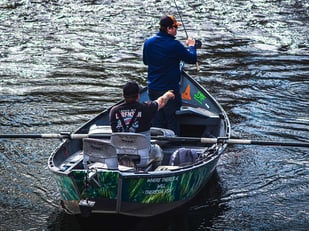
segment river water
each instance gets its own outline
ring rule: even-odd
[[[142,46],[145,39],[157,32],[159,17],[166,13],[178,16],[174,1],[156,0],[151,1],[133,0],[120,1],[116,0],[0,0],[0,133],[57,133],[61,131],[73,131],[89,119],[121,99],[121,88],[127,80],[133,79],[145,86],[147,67],[141,62]],[[137,219],[108,216],[93,217],[85,219],[67,215],[60,209],[58,192],[52,176],[47,167],[47,158],[61,141],[55,140],[11,139],[0,139],[0,230],[91,230],[94,224],[102,230],[166,230],[170,231],[201,230],[309,230],[309,149],[299,147],[273,147],[246,145],[231,145],[220,159],[216,174],[212,180],[192,203],[163,217],[148,219]],[[190,0],[186,1],[176,0],[177,4],[189,36],[203,41],[203,48],[198,51],[200,71],[193,65],[186,65],[184,69],[210,91],[225,109],[231,121],[233,137],[266,140],[297,142],[308,141],[309,129],[309,2],[305,0]],[[186,37],[185,30],[180,26],[177,37],[182,42]]]

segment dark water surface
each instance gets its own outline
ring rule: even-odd
[[[122,86],[128,79],[134,79],[142,85],[146,84],[146,69],[141,60],[143,41],[157,31],[159,18],[165,13],[178,14],[173,1],[111,0],[49,0],[0,0],[0,133],[50,133],[73,130],[120,99]],[[59,197],[54,180],[47,167],[47,158],[60,142],[56,140],[0,139],[0,230],[89,230],[95,224],[102,230],[166,230],[170,231],[201,230],[309,230],[309,148],[272,147],[235,145],[229,147],[220,160],[216,174],[210,183],[196,199],[185,207],[163,217],[148,219],[139,219],[105,216],[83,219],[63,213],[59,205]],[[203,41],[203,49],[199,50],[199,62],[201,70],[197,73],[194,65],[186,65],[186,71],[193,76],[216,97],[226,111],[231,121],[233,137],[267,140],[283,140],[295,142],[308,141],[309,129],[309,2],[305,0],[209,0],[179,1],[177,3],[189,35]],[[177,39],[184,41],[186,36],[183,28],[179,28]]]

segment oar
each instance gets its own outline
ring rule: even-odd
[[[176,137],[156,136],[152,136],[151,139],[156,140],[176,142],[181,142],[185,143],[192,142],[196,142],[206,144],[213,144],[217,143],[222,144],[230,144],[251,145],[274,146],[281,146],[304,147],[309,147],[309,142],[297,142],[275,141],[264,141],[260,140],[240,139],[223,137],[215,138],[188,137]],[[34,139],[38,138],[53,139],[73,139],[94,138],[109,138],[111,135],[111,133],[89,134],[80,134],[74,133],[72,134],[68,132],[63,132],[58,134],[49,133],[43,134],[0,134],[0,138],[27,138]]]
[[[152,137],[153,139],[170,141],[183,142],[197,142],[207,144],[213,144],[217,143],[228,144],[252,145],[276,146],[285,146],[304,147],[309,147],[309,142],[296,142],[276,141],[270,141],[254,140],[244,139],[228,138],[224,137],[220,138],[209,138],[189,137],[167,137],[159,136],[157,137]]]

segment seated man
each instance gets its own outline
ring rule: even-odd
[[[112,108],[109,115],[112,132],[130,132],[141,133],[145,135],[150,141],[150,131],[151,123],[152,119],[157,111],[164,107],[170,99],[174,99],[175,95],[172,91],[168,91],[154,101],[139,103],[140,92],[140,88],[137,83],[133,81],[128,81],[123,88],[123,95],[125,102],[115,106]]]

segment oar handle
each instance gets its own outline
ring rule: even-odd
[[[239,140],[232,139],[228,141],[228,142],[232,144],[246,144],[257,145],[274,146],[283,146],[300,147],[309,147],[309,143],[301,142],[302,143],[296,142],[287,142],[269,141],[265,141],[247,140],[243,140],[239,139]]]
[[[200,63],[196,62],[196,69],[198,73],[200,70],[199,64]]]
[[[244,139],[238,139],[228,138],[222,137],[224,138],[200,138],[201,142],[202,143],[223,143],[232,144],[249,145],[253,145],[272,146],[281,146],[300,147],[309,147],[309,143],[307,142],[293,142],[273,141],[263,141]]]
[[[60,134],[2,134],[1,133],[0,138],[28,138],[32,139],[41,138],[54,139],[59,138],[59,139],[63,138],[67,138]]]
[[[89,137],[89,135],[87,134],[73,134],[66,132],[64,132],[59,134],[55,133],[51,133],[35,134],[0,134],[0,140],[1,138],[6,139],[8,138],[13,139],[21,138],[38,139],[77,139],[81,139]],[[103,135],[104,134],[100,134],[99,137],[103,137]],[[105,138],[107,136],[105,135],[104,135]],[[110,133],[108,136],[110,137]]]

